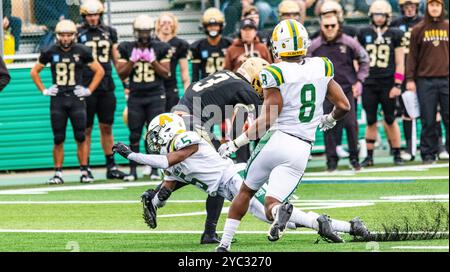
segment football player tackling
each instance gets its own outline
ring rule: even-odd
[[[303,225],[310,228],[319,229],[319,233],[339,231],[352,233],[352,222],[332,221],[326,216],[315,214],[306,214],[294,208],[288,201],[300,182],[305,170],[318,126],[324,131],[333,127],[350,109],[349,102],[341,88],[333,79],[333,64],[326,58],[305,58],[310,43],[307,32],[303,25],[294,20],[284,20],[275,27],[272,37],[274,57],[281,58],[281,62],[265,67],[259,75],[264,91],[264,101],[261,113],[257,120],[239,137],[222,145],[218,152],[223,156],[229,155],[248,143],[250,139],[255,139],[264,134],[247,164],[245,179],[237,195],[233,200],[225,224],[221,244],[215,249],[219,252],[229,251],[232,239],[256,192],[267,182],[267,187],[264,204],[267,219],[272,222],[268,236],[270,241],[278,241],[287,225],[288,221],[303,217],[309,218]],[[326,97],[335,106],[331,114],[323,115],[323,103]],[[343,242],[336,234],[332,240],[336,242]]]

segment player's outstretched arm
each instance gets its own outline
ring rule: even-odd
[[[136,153],[132,152],[130,148],[126,145],[119,142],[113,146],[113,152],[115,152],[127,159],[132,160],[141,164],[148,165],[154,168],[165,169],[169,167],[179,163],[183,161],[189,157],[193,154],[198,151],[198,144],[191,145],[176,151],[171,152],[166,155],[159,155]]]

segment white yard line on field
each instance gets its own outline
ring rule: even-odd
[[[449,247],[448,245],[446,246],[400,246],[390,247],[393,249],[414,249],[418,250],[425,249],[447,249],[448,251]]]

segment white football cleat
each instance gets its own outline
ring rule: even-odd
[[[441,152],[438,154],[438,159],[441,160],[449,160],[449,153],[445,150]]]
[[[342,145],[338,145],[337,147],[336,145],[336,151],[339,158],[347,158],[349,157],[349,153],[344,149]]]

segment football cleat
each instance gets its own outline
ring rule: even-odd
[[[339,158],[348,158],[350,156],[349,152],[348,152],[344,149],[342,145],[338,145],[337,147],[336,145],[336,152]]]
[[[48,180],[48,184],[51,185],[64,184],[64,182],[62,178],[62,177],[55,175],[55,176],[51,178]]]
[[[114,166],[107,169],[107,173],[106,175],[107,179],[119,179],[123,180],[127,175],[123,172],[118,169],[117,166]]]
[[[319,229],[318,233],[322,238],[324,240],[328,242],[337,243],[343,243],[344,241],[334,230],[332,227],[331,220],[328,215],[322,215],[317,218],[317,221],[319,225]]]
[[[363,167],[369,167],[374,166],[374,163],[373,158],[367,157],[361,162],[360,166]]]
[[[361,166],[359,162],[358,163],[358,159],[350,159],[350,168],[355,171],[359,171],[361,170]]]
[[[220,246],[216,247],[215,252],[222,252],[227,253],[225,252],[230,252],[230,247],[226,247],[222,245],[218,245]]]
[[[80,183],[93,183],[94,181],[94,179],[90,170],[88,170],[87,173],[83,173],[80,177]]]
[[[145,222],[149,227],[153,229],[157,227],[157,219],[156,221],[157,214],[156,212],[157,208],[153,205],[152,200],[157,193],[155,190],[151,189],[143,193],[141,197],[141,201],[143,205],[143,217]]]
[[[351,227],[349,234],[355,236],[359,236],[363,238],[366,238],[370,236],[370,233],[367,228],[361,220],[357,217],[356,217],[350,221]]]
[[[282,204],[278,210],[276,217],[269,230],[268,237],[269,241],[275,241],[279,240],[282,236],[286,228],[288,222],[292,214],[293,209],[293,205],[287,202],[287,203]]]
[[[449,160],[449,156],[450,157],[448,152],[445,150],[441,151],[438,155],[438,159],[441,160]]]
[[[216,244],[220,243],[220,238],[217,233],[211,234],[202,233],[200,244]]]
[[[406,161],[413,161],[415,160],[415,156],[414,156],[408,152],[401,152],[401,155],[400,155],[403,160]]]
[[[400,157],[402,156],[394,156],[393,163],[394,161],[394,165],[402,165],[406,162]]]

